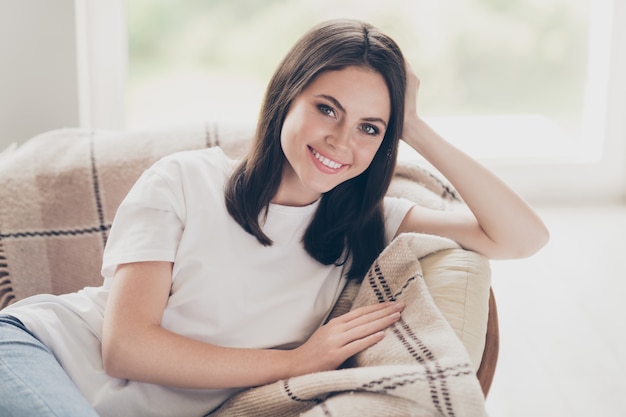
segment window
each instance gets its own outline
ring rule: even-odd
[[[621,146],[625,133],[615,114],[626,101],[626,85],[614,75],[624,59],[625,6],[616,0],[482,0],[422,2],[395,0],[392,7],[388,2],[356,0],[346,1],[269,0],[265,1],[135,0],[127,3],[129,64],[126,100],[126,128],[213,120],[255,120],[268,77],[292,44],[310,26],[327,18],[348,17],[368,20],[396,39],[421,79],[419,106],[422,113],[445,137],[492,167],[529,197],[552,198],[557,194],[574,198],[583,189],[608,196],[622,186],[621,169],[626,151]]]

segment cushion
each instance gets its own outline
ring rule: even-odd
[[[485,345],[485,337],[487,330],[488,305],[491,283],[491,278],[489,260],[480,254],[462,249],[446,249],[426,256],[420,259],[425,282],[434,301],[444,317],[451,326],[469,353],[471,362],[475,369],[479,367]]]
[[[8,145],[4,150],[0,151],[0,161],[5,158],[8,158],[17,148],[17,143],[12,143]]]

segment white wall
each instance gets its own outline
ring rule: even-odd
[[[29,138],[37,134],[51,129],[79,125],[79,117],[74,4],[74,0],[0,0],[0,151],[13,142],[22,143]]]
[[[126,80],[127,76],[127,37],[124,0],[95,1],[91,0],[0,0],[0,152],[14,142],[20,144],[34,136],[49,130],[68,127],[77,127],[107,129],[122,129],[124,125]]]

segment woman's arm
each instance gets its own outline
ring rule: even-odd
[[[409,212],[401,225],[398,233],[413,231],[444,236],[454,240],[467,249],[473,250],[493,259],[519,258],[530,256],[544,246],[549,238],[549,232],[539,217],[527,203],[489,170],[442,138],[419,117],[416,106],[419,81],[412,70],[408,67],[405,119],[402,139],[418,152],[446,177],[459,193],[467,205],[470,211],[435,211],[416,206]]]
[[[205,343],[182,336],[162,328],[160,324],[169,296],[172,279],[172,264],[168,262],[141,262],[121,265],[117,268],[105,312],[102,348],[103,361],[106,372],[115,377],[163,385],[190,388],[226,388],[255,386],[306,373],[335,369],[349,357],[382,339],[382,331],[391,324],[398,320],[403,306],[399,304],[381,304],[357,309],[330,322],[316,331],[307,342],[298,348],[290,351],[225,348]]]

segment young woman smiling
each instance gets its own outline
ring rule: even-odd
[[[349,357],[380,341],[386,328],[399,319],[403,306],[397,302],[363,307],[323,324],[347,279],[360,278],[383,249],[400,232],[422,232],[450,237],[465,247],[493,258],[529,256],[545,244],[549,235],[540,219],[520,197],[480,164],[445,141],[419,117],[416,105],[419,82],[394,41],[367,23],[341,19],[318,25],[305,34],[286,56],[269,83],[252,147],[242,161],[230,161],[219,148],[175,153],[156,163],[142,175],[120,206],[107,242],[102,266],[103,286],[60,296],[38,295],[9,306],[0,317],[0,408],[12,415],[96,415],[191,416],[208,414],[240,389],[316,371],[335,369]],[[464,213],[431,211],[401,199],[385,197],[395,166],[400,137],[446,175],[470,208]]]

